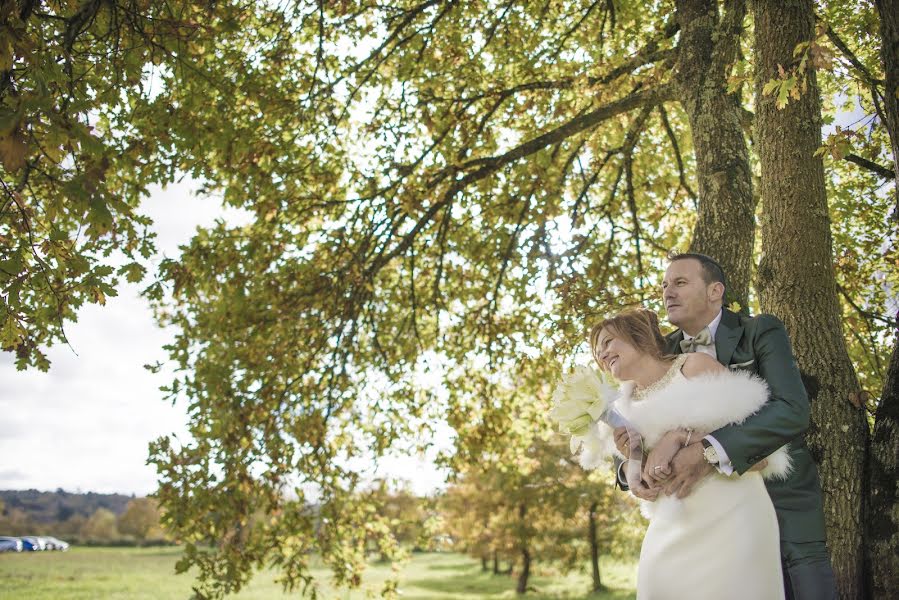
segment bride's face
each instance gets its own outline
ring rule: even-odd
[[[640,360],[640,354],[635,347],[622,339],[612,330],[606,328],[601,331],[598,341],[599,353],[599,358],[604,368],[620,381],[633,380]]]

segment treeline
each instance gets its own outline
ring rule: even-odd
[[[21,509],[37,522],[54,523],[64,521],[74,515],[89,516],[101,508],[107,509],[118,515],[122,514],[130,501],[134,499],[135,495],[113,494],[103,494],[91,492],[82,493],[68,492],[59,487],[55,492],[38,491],[34,489],[24,490],[0,490],[0,500],[7,509]]]
[[[43,508],[51,504],[47,499],[59,493],[38,492],[44,502],[39,503],[36,510],[28,503],[9,503],[0,498],[0,535],[20,536],[27,535],[52,535],[73,544],[160,544],[172,541],[161,525],[161,516],[157,502],[152,498],[130,498],[120,495],[88,494],[93,497],[111,496],[127,499],[121,507],[115,503],[97,506],[92,512],[86,514],[84,508],[60,511],[56,514],[66,518],[52,518]],[[64,493],[67,498],[87,495]],[[74,502],[79,506],[85,506],[89,504]],[[119,508],[118,515],[112,508]],[[8,497],[11,492],[3,492]]]

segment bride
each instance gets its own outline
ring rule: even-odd
[[[730,371],[702,352],[674,356],[667,355],[655,313],[645,310],[633,310],[607,319],[592,329],[589,341],[596,361],[622,383],[622,393],[614,408],[640,433],[647,449],[652,448],[651,461],[642,468],[643,490],[644,507],[650,523],[642,545],[638,571],[637,600],[725,599],[765,600],[784,598],[779,550],[779,533],[774,509],[762,477],[786,477],[790,467],[785,446],[743,475],[725,476],[713,470],[684,500],[658,493],[670,470],[669,462],[679,448],[700,442],[707,433],[729,423],[739,422],[759,409],[769,395],[764,381],[747,373]]]

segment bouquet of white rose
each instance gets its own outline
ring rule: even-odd
[[[629,434],[630,458],[627,471],[628,481],[633,476],[639,477],[642,454],[642,441],[639,435],[615,409],[614,403],[620,393],[607,374],[589,366],[576,366],[572,373],[565,374],[553,393],[553,405],[549,416],[558,423],[561,431],[570,435],[570,448],[573,455],[583,448],[578,460],[585,469],[595,469],[612,456],[614,451],[613,428],[625,426]]]

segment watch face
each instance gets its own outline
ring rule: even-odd
[[[715,449],[713,446],[709,445],[703,450],[703,455],[706,461],[712,464],[716,464],[719,462],[719,458]]]

